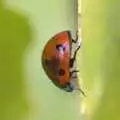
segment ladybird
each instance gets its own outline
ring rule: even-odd
[[[77,74],[78,70],[76,70],[76,56],[77,52],[79,49],[81,45],[81,41],[78,38],[78,36],[76,40],[74,40],[73,41],[72,36],[70,31],[64,31],[59,33],[54,36],[49,40],[44,48],[42,56],[42,63],[44,70],[45,71],[47,75],[54,84],[58,87],[68,92],[72,92],[74,90],[80,90],[84,95],[84,93],[80,88],[78,82],[78,78]]]

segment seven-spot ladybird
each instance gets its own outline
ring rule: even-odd
[[[76,54],[80,47],[81,43],[81,42],[78,38],[75,40],[72,39],[70,31],[64,31],[57,34],[50,39],[46,45],[43,51],[42,58],[42,64],[45,71],[48,76],[56,86],[68,92],[72,92],[74,90],[80,90],[84,95],[84,93],[80,88],[78,82],[77,71],[75,66],[76,60]]]

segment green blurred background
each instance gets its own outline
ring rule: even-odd
[[[87,109],[87,119],[91,120],[120,120],[120,113],[119,115],[120,109],[120,78],[120,47],[120,16],[119,12],[120,8],[120,1],[118,0],[86,0],[82,2],[82,8],[83,36],[83,55],[82,53],[83,59],[83,74],[84,78],[85,86],[87,86],[88,98],[85,100]]]
[[[24,118],[29,108],[28,107],[28,103],[27,103],[25,86],[24,81],[22,74],[22,60],[23,54],[27,46],[31,39],[31,32],[30,28],[28,24],[28,19],[23,15],[18,14],[18,13],[13,10],[8,9],[4,7],[1,0],[0,3],[0,120],[25,120],[22,118]]]
[[[81,116],[80,109],[80,97],[78,93],[67,93],[59,89],[53,85],[44,72],[41,65],[41,56],[44,46],[49,39],[55,34],[61,31],[66,30],[76,31],[77,27],[77,10],[76,12],[77,1],[69,0],[52,0],[50,1],[46,0],[42,1],[36,0],[8,0],[4,1],[0,1],[0,53],[1,51],[0,67],[0,120],[62,120],[60,119],[67,120],[79,120]]]
[[[82,65],[78,62],[81,72],[81,76],[84,81],[84,90],[87,96],[86,98],[82,98],[82,96],[78,93],[72,93],[70,94],[62,91],[55,87],[49,80],[45,74],[42,68],[40,59],[44,46],[51,36],[58,32],[69,29],[73,32],[75,32],[77,28],[77,14],[76,10],[77,6],[77,1],[73,0],[52,0],[50,1],[46,0],[42,1],[36,0],[0,0],[0,71],[0,120],[69,120],[119,120],[120,118],[119,112],[120,108],[119,100],[120,100],[119,92],[120,92],[119,82],[120,74],[119,75],[120,67],[119,61],[120,47],[120,16],[119,12],[120,6],[120,0],[84,0],[82,3],[82,39],[83,37],[82,55],[78,55],[78,60],[82,58]]]

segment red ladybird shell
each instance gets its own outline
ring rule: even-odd
[[[42,58],[42,64],[45,71],[48,76],[52,81],[54,84],[61,88],[65,88],[66,86],[69,82],[70,74],[69,70],[70,59],[71,48],[72,40],[71,35],[69,31],[63,31],[65,32],[61,32],[57,34],[49,40],[45,47],[43,51]]]

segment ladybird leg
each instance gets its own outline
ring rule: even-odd
[[[77,38],[76,40],[72,39],[72,42],[75,43],[76,43]]]
[[[75,50],[73,55],[71,59],[70,60],[70,67],[73,67],[74,62],[76,58],[76,55],[79,49],[80,49],[80,45],[78,46],[77,46],[76,50]]]
[[[86,97],[86,95],[83,90],[79,88],[78,90],[81,92],[84,97]]]
[[[74,70],[70,72],[72,73],[71,74],[79,72],[78,70]]]
[[[76,40],[72,39],[72,42],[75,43],[79,40],[78,35],[79,37],[79,33],[77,29],[76,35],[76,39],[74,39]],[[81,43],[81,39],[80,37],[80,41]]]
[[[74,43],[76,43],[78,39],[78,31],[77,29],[76,35],[76,39],[74,40],[73,38],[72,41]]]
[[[80,72],[78,70],[74,70],[70,72],[70,77],[74,77],[72,75],[75,73]]]
[[[76,40],[73,40],[72,38],[72,45],[71,56],[70,63],[70,67],[73,67],[74,62],[76,58],[76,55],[81,46],[81,39],[82,38],[78,39],[78,34]]]

